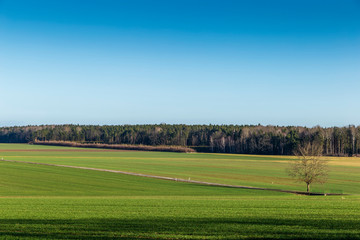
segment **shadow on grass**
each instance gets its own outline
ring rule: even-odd
[[[220,239],[239,239],[243,238],[258,239],[360,239],[360,219],[346,220],[339,220],[309,219],[305,220],[297,219],[287,219],[265,218],[253,218],[168,218],[132,219],[113,219],[103,218],[80,219],[76,220],[70,219],[57,220],[27,219],[0,219],[0,238],[5,239],[104,239],[177,239],[209,239],[213,238]]]

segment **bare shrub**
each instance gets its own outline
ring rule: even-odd
[[[179,146],[156,146],[140,145],[118,144],[109,144],[91,143],[93,144],[87,143],[82,143],[66,141],[40,141],[36,140],[32,143],[34,144],[43,145],[64,146],[72,147],[93,148],[113,149],[124,150],[131,150],[150,151],[154,151],[175,152],[183,152],[187,153],[192,152],[196,152],[195,150],[187,147]]]

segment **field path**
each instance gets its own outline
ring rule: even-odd
[[[117,170],[103,169],[97,168],[85,167],[66,165],[54,164],[42,163],[22,161],[0,159],[0,161],[19,163],[42,165],[50,166],[63,167],[79,169],[98,171],[105,172],[109,172],[113,173],[130,175],[143,177],[159,179],[173,181],[191,183],[195,184],[215,186],[235,188],[237,188],[259,190],[274,191],[287,193],[307,195],[324,195],[326,194],[320,193],[309,193],[301,191],[296,191],[276,189],[266,188],[252,187],[250,186],[232,185],[225,184],[206,182],[187,179],[176,178],[161,176],[152,175],[137,173],[121,171]],[[328,193],[328,194],[325,195],[342,195],[344,194],[336,194]]]

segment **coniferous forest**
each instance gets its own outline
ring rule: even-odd
[[[157,146],[161,145],[182,146],[190,147],[199,152],[239,153],[246,154],[262,154],[285,155],[292,155],[300,144],[309,143],[323,146],[323,155],[344,156],[352,156],[360,154],[360,126],[356,127],[352,125],[345,127],[333,127],[329,128],[317,127],[312,128],[291,126],[284,127],[280,126],[245,125],[177,125],[160,124],[156,125],[107,125],[103,126],[91,125],[52,125],[9,127],[4,127],[0,128],[0,143],[28,143],[36,141],[69,141],[81,143],[124,144]]]

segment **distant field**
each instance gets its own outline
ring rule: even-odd
[[[289,190],[305,190],[305,185],[294,181],[288,177],[285,170],[288,165],[288,161],[294,160],[294,157],[286,156],[267,156],[224,154],[186,153],[147,152],[133,151],[125,151],[82,149],[78,148],[78,152],[73,152],[75,148],[32,145],[12,145],[0,144],[0,156],[10,160],[15,160],[89,167],[117,170],[172,177],[228,184],[252,186],[257,187],[277,188]],[[328,158],[330,167],[329,181],[323,185],[313,185],[313,190],[319,192],[346,193],[360,194],[360,158],[333,158]],[[63,150],[61,151],[33,151],[29,152],[19,151],[14,151],[4,152],[5,149],[25,149],[29,150],[33,149],[38,150],[42,149]]]
[[[167,181],[148,178],[103,172],[87,170],[28,164],[3,162],[0,161],[0,197],[13,197],[17,196],[21,197],[34,196],[219,196],[228,195],[232,196],[247,195],[281,195],[280,193],[248,190],[239,191],[238,189],[228,188],[219,188],[186,183]]]
[[[266,191],[215,187],[88,170],[0,161],[0,239],[245,239],[301,239],[305,238],[326,239],[360,239],[360,195],[349,196],[313,197]],[[96,167],[187,178],[192,178],[217,182],[277,187],[303,190],[301,185],[289,181],[284,171],[288,157],[230,155],[214,154],[195,154],[144,152],[132,152],[82,149],[74,152],[72,148],[41,146],[0,144],[0,157],[21,161],[43,162]],[[331,181],[325,188],[352,193],[358,193],[359,183],[357,159],[335,158],[331,160]]]

